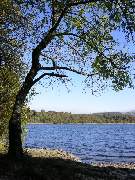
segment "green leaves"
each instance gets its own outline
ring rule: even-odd
[[[4,0],[3,2],[2,0],[2,5],[0,6],[0,10],[2,13],[2,24],[1,22],[2,28],[2,33],[0,37],[1,41],[0,48],[0,112],[0,136],[2,140],[7,141],[8,131],[7,133],[8,127],[8,122],[12,114],[13,108],[16,98],[16,96],[20,88],[22,82],[25,75],[26,71],[25,63],[22,60],[21,53],[22,55],[22,48],[24,45],[21,38],[21,40],[19,40],[16,32],[16,28],[17,26],[17,31],[23,24],[23,20],[21,19],[22,15],[19,10],[18,6],[9,0]],[[26,121],[26,114],[24,110],[25,117],[23,114],[22,119],[23,117]]]
[[[73,18],[73,22],[72,22],[74,27],[78,28],[79,30],[82,26],[82,24],[80,20],[76,18]]]
[[[105,79],[110,79],[112,82],[112,86],[116,91],[124,89],[126,86],[131,87],[133,87],[132,80],[130,74],[130,69],[129,62],[133,61],[132,60],[132,57],[129,56],[125,53],[119,52],[121,53],[115,53],[109,56],[96,56],[95,60],[92,65],[93,68],[95,72],[96,72]]]
[[[15,97],[19,89],[19,79],[16,73],[15,73],[8,68],[4,67],[2,67],[0,71],[0,88],[1,96],[0,100],[1,104],[0,103],[1,109],[1,115],[0,132],[0,136],[4,134],[7,131],[8,121],[10,118],[12,111],[13,106],[15,101]]]

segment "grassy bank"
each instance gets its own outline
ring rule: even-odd
[[[131,169],[127,167],[125,168],[120,167],[120,165],[116,167],[114,166],[109,166],[109,165],[105,167],[103,165],[101,166],[96,165],[94,166],[78,162],[78,158],[68,153],[62,151],[54,150],[55,151],[44,149],[26,149],[24,158],[13,160],[15,159],[10,159],[5,155],[7,154],[0,154],[0,180],[134,180],[135,178],[135,169]]]

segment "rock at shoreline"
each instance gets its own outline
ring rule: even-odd
[[[21,159],[11,159],[7,156],[3,154],[0,155],[0,180],[135,180],[135,169],[133,169],[125,165],[124,163],[118,166],[118,164],[107,163],[107,164],[103,163],[90,165],[91,164],[87,164],[80,162],[76,162],[81,160],[73,155],[62,150],[39,149],[34,149],[26,148],[28,149],[24,149],[26,156],[25,156]],[[132,164],[132,166],[135,165],[135,164]]]
[[[52,158],[56,158],[67,159],[75,161],[80,162],[80,159],[72,154],[64,151],[63,150],[59,150],[55,149],[57,150],[45,149],[30,148],[26,148],[25,150],[24,148],[24,152],[33,157],[41,157]]]
[[[47,149],[43,149],[31,148],[27,148],[23,150],[29,155],[33,157],[37,157],[54,158],[59,158],[67,160],[71,160],[79,162],[81,162],[80,158],[70,153],[66,152],[62,150],[54,149],[55,150]],[[107,167],[122,168],[135,169],[135,163],[114,163],[110,162],[106,163],[107,162],[102,162],[100,163],[94,163],[90,164],[93,166],[102,167]]]
[[[114,163],[110,162],[106,163],[103,162],[99,163],[93,163],[92,166],[105,167],[111,167],[118,168],[122,168],[135,169],[135,163]]]

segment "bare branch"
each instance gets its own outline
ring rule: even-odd
[[[80,71],[78,71],[78,70],[66,67],[63,67],[57,66],[55,67],[41,67],[40,70],[65,70],[76,73],[82,75],[89,77],[91,76],[98,75],[94,73],[90,74]]]
[[[54,73],[45,73],[43,74],[39,77],[33,81],[33,85],[44,77],[46,76],[59,77],[59,78],[68,77],[66,75]]]

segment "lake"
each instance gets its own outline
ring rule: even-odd
[[[72,153],[80,158],[82,162],[90,163],[93,162],[114,162],[118,163],[123,162],[135,162],[135,124],[28,124],[28,133],[25,140],[24,146],[32,148],[42,148],[61,149]]]

